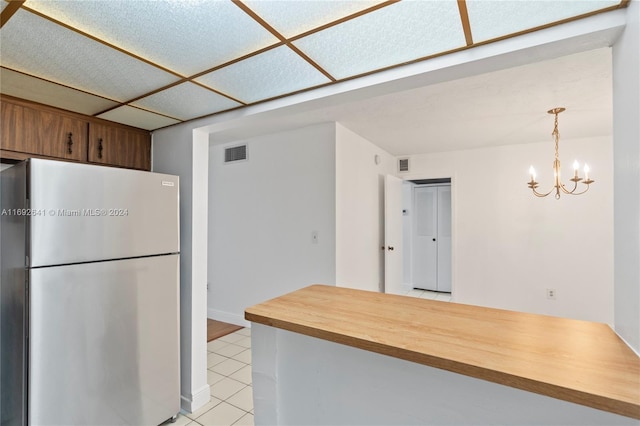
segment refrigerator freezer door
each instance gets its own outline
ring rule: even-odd
[[[108,167],[38,159],[33,159],[29,161],[30,203],[32,214],[30,218],[30,266],[34,267],[143,256],[179,252],[179,229],[178,176]]]
[[[179,293],[178,282],[179,254],[133,259],[34,269],[30,270],[30,329],[28,413],[30,425],[157,425],[177,414],[180,408],[179,355]]]

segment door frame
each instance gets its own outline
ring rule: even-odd
[[[457,198],[457,173],[453,172],[449,173],[437,172],[439,173],[417,172],[396,173],[395,176],[405,181],[429,179],[440,179],[447,178],[451,180],[450,184],[451,186],[451,296],[453,302],[456,298],[457,269],[456,264],[458,246],[457,237]]]
[[[449,188],[449,196],[451,204],[451,182],[445,183],[424,183],[414,184],[411,188],[411,212],[413,212],[411,218],[411,259],[410,263],[411,273],[411,277],[415,285],[415,262],[413,261],[415,257],[416,241],[415,241],[417,229],[416,228],[417,223],[416,190],[420,188],[435,188],[436,207],[440,201],[438,188],[443,187]],[[435,262],[436,266],[435,277],[436,288],[440,288],[440,268],[439,249],[436,244],[436,257]],[[437,207],[436,216],[436,226],[434,232],[438,234],[440,217],[439,212],[441,208]],[[452,246],[449,251],[449,256],[450,268],[452,269],[451,259],[452,255]],[[449,214],[452,226],[453,215],[450,209]],[[453,292],[450,279],[449,286]],[[437,244],[440,244],[439,234]],[[452,243],[453,239],[452,234],[450,237]],[[428,290],[439,292],[441,290]],[[403,256],[407,255],[403,251]]]

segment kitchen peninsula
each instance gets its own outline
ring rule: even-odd
[[[248,308],[244,317],[252,323],[253,375],[256,424],[523,424],[549,425],[554,424],[636,424],[640,416],[640,358],[605,324],[399,296],[321,285],[314,285]]]

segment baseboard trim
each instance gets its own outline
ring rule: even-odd
[[[206,385],[196,392],[195,394],[181,395],[181,410],[187,413],[192,413],[205,405],[209,402],[211,397],[210,392],[210,385],[206,383]]]
[[[211,319],[228,323],[244,327],[250,327],[251,323],[249,321],[245,320],[243,316],[211,308],[207,308],[207,317]]]

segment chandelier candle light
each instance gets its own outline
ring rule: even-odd
[[[584,166],[584,179],[578,176],[579,164],[576,160],[573,164],[574,172],[574,176],[570,179],[574,184],[572,189],[569,191],[561,181],[561,168],[558,150],[559,141],[558,120],[558,114],[566,110],[562,106],[548,111],[549,114],[555,114],[554,129],[552,133],[555,143],[555,159],[553,164],[554,176],[554,186],[548,193],[540,193],[535,189],[539,186],[536,180],[536,172],[532,165],[529,170],[532,179],[528,183],[528,187],[531,188],[535,196],[544,198],[555,191],[555,198],[560,199],[561,193],[572,195],[579,195],[584,193],[589,189],[589,185],[595,181],[589,178],[589,167],[586,163]],[[587,187],[579,192],[575,192],[580,181]]]

